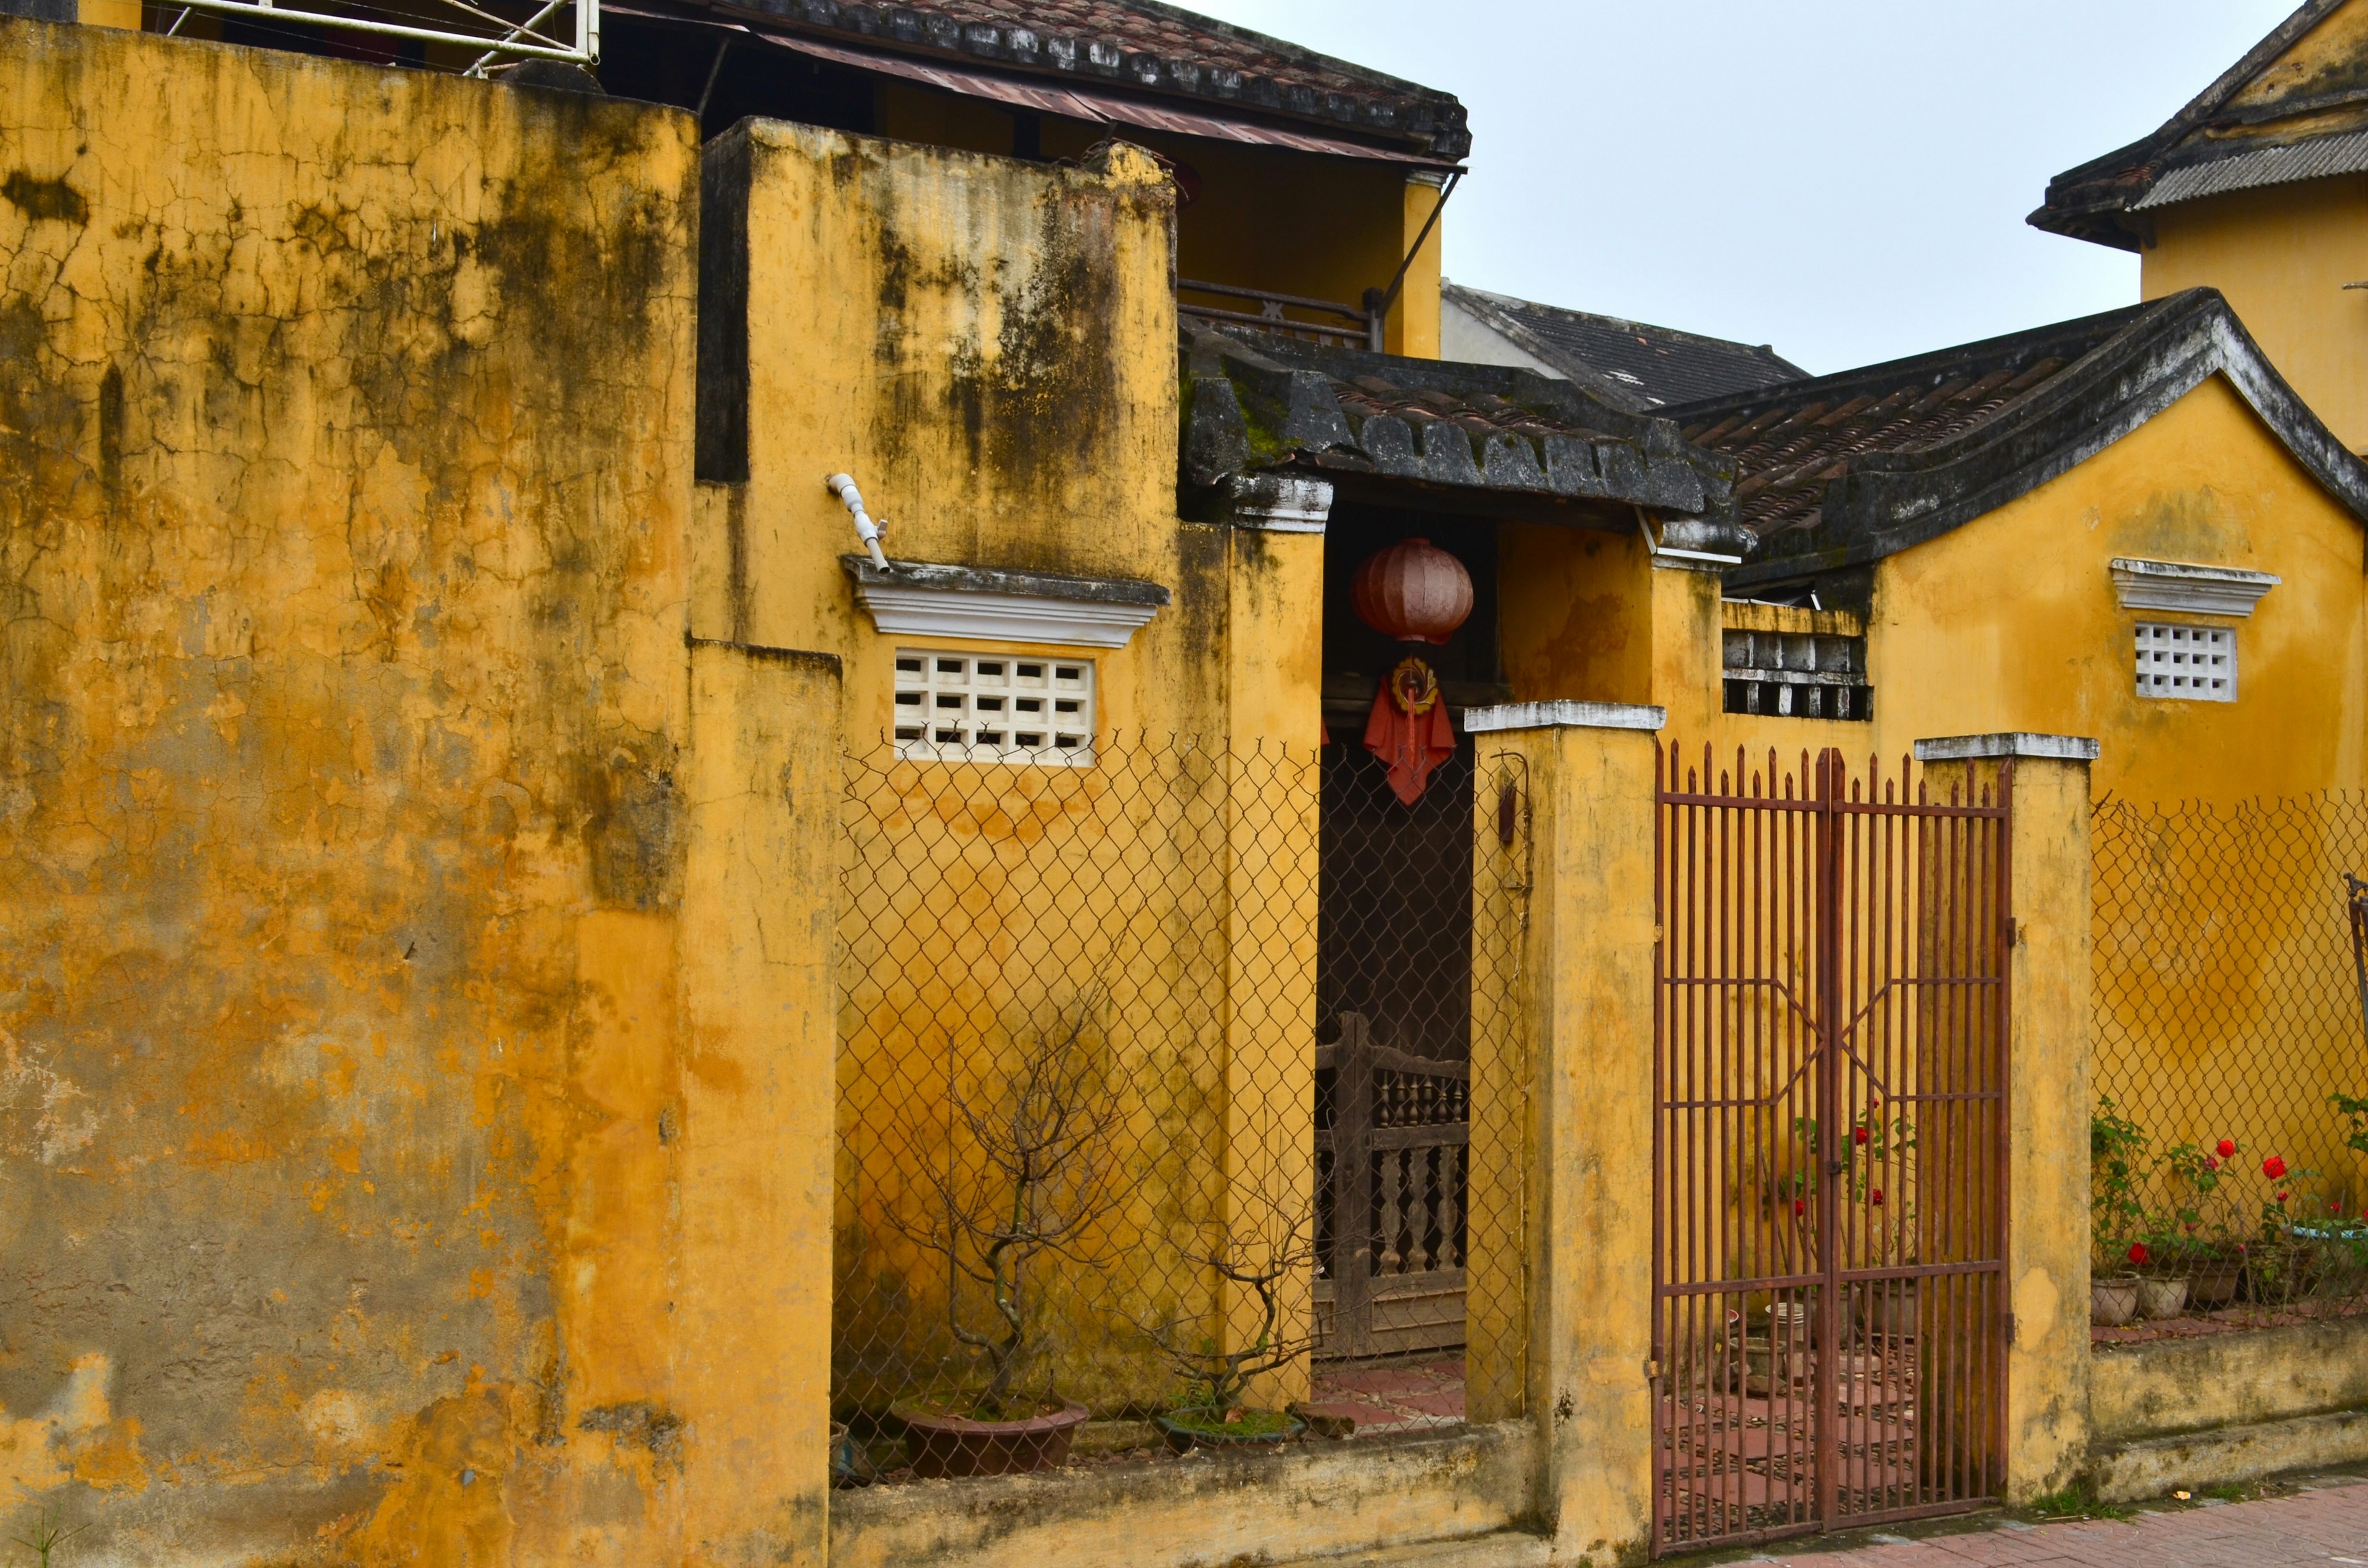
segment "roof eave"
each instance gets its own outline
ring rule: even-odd
[[[942,61],[990,64],[1004,70],[1064,82],[1089,82],[1154,98],[1206,106],[1213,104],[1417,146],[1452,162],[1468,156],[1472,142],[1465,108],[1454,96],[1297,48],[1254,32],[1194,17],[1194,24],[1276,49],[1284,59],[1356,79],[1359,89],[1348,94],[1297,87],[1189,60],[1190,78],[1174,69],[1180,62],[1139,51],[1117,50],[1115,60],[1102,61],[1089,45],[1102,41],[1061,35],[1087,68],[1063,65],[1042,34],[990,24],[962,24],[933,30],[923,17],[911,26],[880,25],[893,8],[828,0],[680,0],[694,7],[748,16],[769,27]],[[1375,108],[1387,107],[1404,124],[1376,122]],[[1183,16],[1172,7],[1137,1],[1144,10]],[[1024,48],[1006,34],[1026,34],[1034,47]]]
[[[1851,460],[1844,475],[1825,487],[1816,533],[1835,542],[1794,555],[1749,563],[1726,574],[1730,586],[1743,588],[1792,581],[1870,563],[1954,529],[2014,501],[2129,435],[2215,374],[2224,376],[2299,463],[2360,520],[2368,523],[2368,462],[2348,450],[2284,381],[2216,290],[2196,289],[2148,311],[2084,358],[1991,418],[1949,440],[1912,451],[1868,454]]]
[[[1619,505],[1733,524],[1733,460],[1684,443],[1668,419],[1622,411],[1570,384],[1507,367],[1464,366],[1342,350],[1326,351],[1347,370],[1370,363],[1417,385],[1465,372],[1480,380],[1497,379],[1521,392],[1523,403],[1556,409],[1558,417],[1585,420],[1594,434],[1531,435],[1507,429],[1483,437],[1446,421],[1414,423],[1388,414],[1352,418],[1335,397],[1326,371],[1290,361],[1304,357],[1290,344],[1252,345],[1224,330],[1189,330],[1184,346],[1183,428],[1179,447],[1179,479],[1188,491],[1209,492],[1238,475],[1288,469],[1333,471],[1370,486],[1395,482],[1427,494],[1445,489],[1473,496],[1559,507],[1570,503]]]

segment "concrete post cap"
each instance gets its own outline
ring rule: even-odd
[[[2100,754],[2100,743],[2095,738],[2017,732],[1918,740],[1914,744],[1915,759],[1923,762],[2016,757],[2093,762]]]
[[[1559,728],[1588,728],[1658,732],[1667,722],[1667,710],[1660,706],[1562,700],[1498,705],[1466,710],[1462,725],[1467,733]]]

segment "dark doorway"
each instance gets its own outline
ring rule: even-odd
[[[1449,1348],[1463,1344],[1466,1169],[1469,1126],[1474,749],[1459,723],[1463,707],[1497,699],[1494,528],[1419,515],[1354,511],[1337,516],[1327,540],[1325,605],[1325,722],[1319,819],[1317,1141],[1320,1357],[1340,1358]],[[1444,646],[1402,643],[1362,624],[1351,608],[1350,581],[1372,553],[1408,537],[1422,537],[1458,558],[1474,583],[1473,615]],[[1458,744],[1410,804],[1393,790],[1385,764],[1363,745],[1374,696],[1397,663],[1411,654],[1431,665],[1456,725]]]

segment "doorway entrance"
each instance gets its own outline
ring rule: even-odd
[[[1995,1498],[2002,1484],[2006,1333],[2010,776],[1972,799],[1932,800],[1910,764],[1853,776],[1834,750],[1784,772],[1776,759],[1686,762],[1674,749],[1662,756],[1656,794],[1657,961],[1654,1211],[1656,1553],[1738,1544],[1957,1511]]]

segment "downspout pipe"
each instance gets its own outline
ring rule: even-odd
[[[884,529],[884,524],[875,522],[868,514],[856,483],[849,474],[835,472],[826,479],[826,486],[844,505],[850,515],[856,529],[873,563],[884,571],[889,563],[880,544]]]

